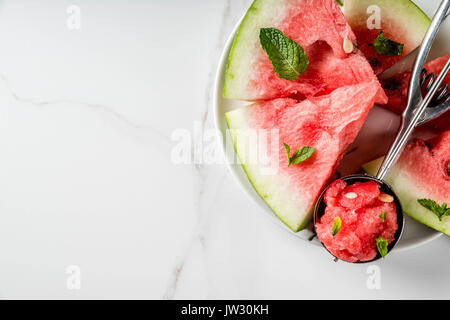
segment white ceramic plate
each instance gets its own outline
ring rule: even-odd
[[[384,154],[392,141],[399,124],[399,117],[380,107],[375,106],[370,114],[366,123],[353,145],[349,148],[350,154],[344,157],[338,172],[343,175],[351,174],[358,170],[362,164],[373,159],[377,156]],[[225,71],[228,57],[235,35],[240,24],[240,21],[234,29],[227,42],[222,54],[217,72],[215,85],[214,112],[216,125],[223,137],[228,137],[227,127],[224,114],[232,110],[243,107],[249,103],[233,100],[229,100],[222,98]],[[274,214],[253,188],[242,168],[236,161],[234,150],[227,150],[224,139],[223,149],[231,172],[242,189],[250,198],[258,204],[262,212],[285,230],[302,239],[317,245],[320,244],[316,239],[312,239],[313,233],[309,230],[305,230],[295,233],[285,226]],[[401,250],[408,249],[422,245],[439,237],[441,233],[425,226],[406,216],[405,228],[402,237],[394,250]],[[450,52],[449,42],[445,40],[450,37],[450,19],[447,19],[441,30],[430,57],[437,57]],[[433,14],[439,2],[423,0],[415,1],[425,12]],[[419,130],[418,135],[427,135],[425,131]]]

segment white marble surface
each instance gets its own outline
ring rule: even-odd
[[[196,142],[200,138],[193,127],[200,124],[206,129],[213,128],[212,107],[213,82],[220,53],[228,35],[251,0],[43,1],[0,1],[0,298],[213,298],[294,298],[450,298],[450,241],[446,236],[413,251],[393,253],[387,261],[378,262],[381,284],[379,291],[367,288],[368,266],[333,263],[327,253],[290,235],[261,214],[259,208],[243,194],[224,165],[174,165],[171,160],[171,151],[176,143],[171,138],[175,129],[189,129]],[[71,4],[81,9],[81,28],[72,30],[66,26]],[[66,273],[71,266],[80,271],[80,286],[73,286],[74,274]]]

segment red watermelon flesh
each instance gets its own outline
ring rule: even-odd
[[[341,193],[338,197],[338,202],[341,207],[352,209],[357,209],[368,205],[377,199],[380,194],[379,185],[372,181],[364,183],[357,183],[350,185],[345,188],[345,192],[341,192]],[[357,194],[357,198],[347,197],[348,193],[353,193]]]
[[[304,99],[308,97],[324,95],[328,94],[340,87],[369,81],[374,75],[365,58],[359,54],[351,54],[342,59],[336,58],[331,47],[325,42],[319,41],[305,48],[305,50],[310,62],[307,72],[297,81],[290,81],[281,79],[274,73],[272,65],[266,55],[261,56],[256,68],[259,74],[257,79],[250,81],[250,86],[262,95],[258,98],[265,100],[275,97],[290,97],[300,99]],[[377,103],[384,104],[387,100],[384,94],[381,90],[377,99]]]
[[[397,57],[393,56],[381,55],[377,53],[372,45],[371,45],[375,40],[380,32],[381,31],[376,29],[370,30],[366,28],[362,29],[355,29],[353,30],[357,38],[358,48],[363,52],[364,56],[368,59],[369,63],[377,75],[388,69],[405,56],[405,52],[400,56]],[[388,32],[384,32],[384,36],[390,39],[399,38],[394,36]],[[406,43],[399,39],[398,43]]]
[[[356,49],[351,53],[346,53],[343,47],[345,41],[353,43],[356,48],[356,37],[347,23],[335,0],[256,0],[248,12],[242,23],[235,40],[229,59],[225,78],[224,97],[242,100],[267,100],[283,97],[291,97],[302,99],[312,96],[325,95],[342,86],[372,81],[376,76],[364,56]],[[265,27],[273,27],[280,30],[303,47],[310,61],[308,71],[296,81],[281,79],[274,71],[271,62],[259,43],[259,29]],[[377,98],[377,103],[385,103],[387,99],[381,89]]]
[[[355,139],[375,101],[381,85],[376,81],[349,86],[337,89],[328,95],[310,98],[299,103],[292,99],[278,99],[266,102],[261,102],[227,113],[226,118],[235,147],[243,167],[254,187],[264,200],[280,219],[295,231],[305,228],[310,222],[314,205],[319,194],[333,173],[345,150]],[[273,147],[261,149],[255,159],[269,159],[271,165],[265,164],[265,167],[277,168],[273,174],[262,174],[263,163],[251,163],[245,155],[248,151],[243,137],[247,129],[254,130],[278,130],[278,140],[270,139],[268,144]],[[287,143],[291,149],[291,153],[304,146],[310,146],[316,148],[314,155],[299,165],[288,166],[288,161],[283,143]]]
[[[437,138],[426,143],[422,140],[417,140],[412,144],[407,147],[400,158],[396,167],[397,170],[405,169],[410,177],[411,184],[418,188],[422,189],[427,194],[433,195],[435,201],[444,202],[450,201],[450,130],[446,130]],[[430,183],[432,181],[435,183]]]
[[[385,107],[401,115],[406,106],[408,86],[411,72],[410,71],[406,71],[392,78],[382,81],[382,85],[389,100]],[[433,72],[436,76],[439,74],[450,57],[450,54],[447,55],[427,63],[425,67],[428,73]],[[450,127],[450,112],[448,112],[437,119],[429,123],[429,126],[439,131],[448,130]],[[446,77],[442,85],[448,84],[450,87],[450,72]]]

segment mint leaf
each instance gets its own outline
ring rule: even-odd
[[[297,165],[310,158],[315,151],[315,148],[307,146],[305,146],[301,148],[296,150],[292,156],[291,158],[290,153],[290,146],[285,143],[283,143],[284,147],[285,148],[288,160],[288,166],[293,165]]]
[[[291,165],[290,150],[290,146],[285,143],[283,143],[284,147],[286,151],[288,162],[289,167]]]
[[[420,204],[427,209],[431,211],[438,217],[441,222],[443,218],[447,216],[450,216],[450,208],[447,208],[447,203],[443,203],[441,207],[436,201],[429,199],[418,199],[419,204]]]
[[[273,66],[274,70],[279,76],[280,78],[293,81],[299,78],[300,74],[304,74],[307,70],[309,62],[304,50],[299,44],[287,37],[284,33],[277,29],[273,28],[262,28],[260,31],[260,43],[267,54]]]
[[[400,43],[394,41],[388,38],[384,37],[384,33],[382,30],[372,44],[375,50],[378,54],[392,56],[400,56],[404,53],[403,52],[404,45]]]
[[[384,213],[380,214],[380,219],[381,217],[382,222],[385,222],[387,216],[387,212],[382,212]]]
[[[314,152],[315,152],[315,148],[307,146],[305,146],[300,149],[298,149],[296,150],[291,158],[291,164],[293,165],[297,165],[301,163],[311,157]]]
[[[376,244],[378,251],[383,258],[387,255],[388,251],[388,241],[380,236],[376,238]]]
[[[344,5],[342,1],[340,0],[336,0],[339,6],[343,6]]]
[[[338,215],[334,220],[332,228],[332,235],[333,237],[338,234],[338,233],[340,230],[342,225],[342,221],[340,217]]]

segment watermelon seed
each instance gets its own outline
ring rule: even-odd
[[[448,163],[447,161],[447,166],[446,171],[448,176],[450,176],[450,160]]]
[[[353,42],[347,38],[345,38],[343,44],[343,48],[345,53],[349,53],[353,52],[354,48]]]
[[[376,68],[381,66],[381,62],[376,58],[370,58],[369,63],[370,64],[372,68]]]
[[[354,147],[354,148],[347,152],[346,152],[345,156],[346,154],[346,156],[349,155],[358,150],[358,147]]]
[[[400,90],[402,85],[402,83],[396,79],[394,78],[395,79],[384,82],[383,89],[393,91]],[[371,58],[370,63],[373,68],[381,66],[381,63],[375,58],[373,58],[375,62],[373,62]],[[377,63],[378,63],[378,65],[374,65]]]
[[[378,198],[379,200],[386,203],[390,203],[394,201],[394,200],[393,196],[383,193],[378,196]]]
[[[345,197],[348,199],[355,199],[359,196],[357,194],[353,192],[348,192],[350,193],[345,194]]]

